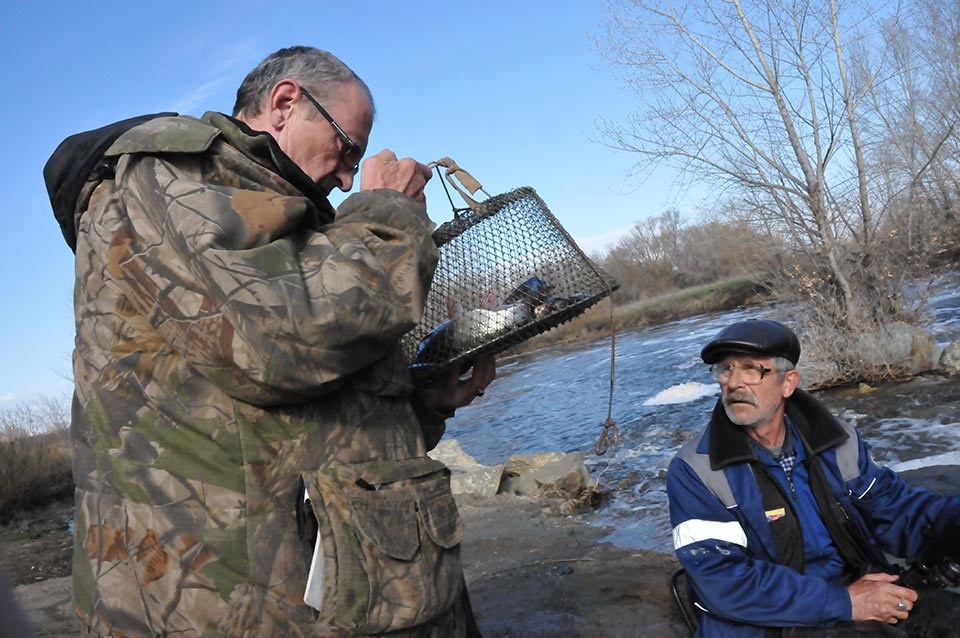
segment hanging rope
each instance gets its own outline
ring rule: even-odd
[[[619,431],[616,422],[612,420],[612,409],[615,374],[615,351],[616,331],[614,321],[614,311],[613,290],[611,289],[608,298],[610,309],[609,319],[611,334],[611,348],[608,403],[608,412],[606,421],[602,424],[603,430],[595,445],[595,454],[600,455],[605,454],[611,445],[617,445],[620,441]]]

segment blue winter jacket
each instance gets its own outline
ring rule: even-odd
[[[719,400],[706,430],[683,446],[669,466],[667,485],[675,549],[680,562],[687,572],[692,596],[701,612],[697,637],[765,637],[769,627],[829,625],[851,619],[851,605],[846,586],[858,573],[831,580],[806,574],[779,563],[772,534],[752,465],[761,463],[745,430],[729,421]],[[807,459],[819,457],[831,495],[849,521],[861,553],[874,566],[887,565],[882,552],[909,559],[915,556],[929,539],[941,537],[949,525],[960,516],[960,497],[939,496],[922,489],[908,487],[895,472],[875,464],[855,428],[834,418],[827,409],[808,394],[798,389],[787,401],[787,413]]]

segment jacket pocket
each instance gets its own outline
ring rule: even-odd
[[[303,495],[315,520],[301,520],[301,538],[316,523],[316,539],[310,562],[304,601],[318,611],[320,621],[362,634],[375,634],[412,627],[431,620],[449,608],[460,593],[462,578],[460,551],[463,529],[449,485],[449,472],[443,464],[424,456],[419,458],[348,465],[335,464],[302,473]]]

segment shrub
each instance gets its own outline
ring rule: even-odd
[[[22,404],[0,410],[0,520],[8,519],[15,510],[43,504],[66,495],[73,489],[71,470],[71,456],[68,432],[69,418],[67,409],[63,402],[47,398],[31,404]]]

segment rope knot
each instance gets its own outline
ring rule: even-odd
[[[595,446],[595,454],[602,455],[609,449],[610,445],[617,445],[620,441],[619,431],[615,421],[608,418],[603,425],[603,430]],[[612,429],[612,436],[607,434]]]

